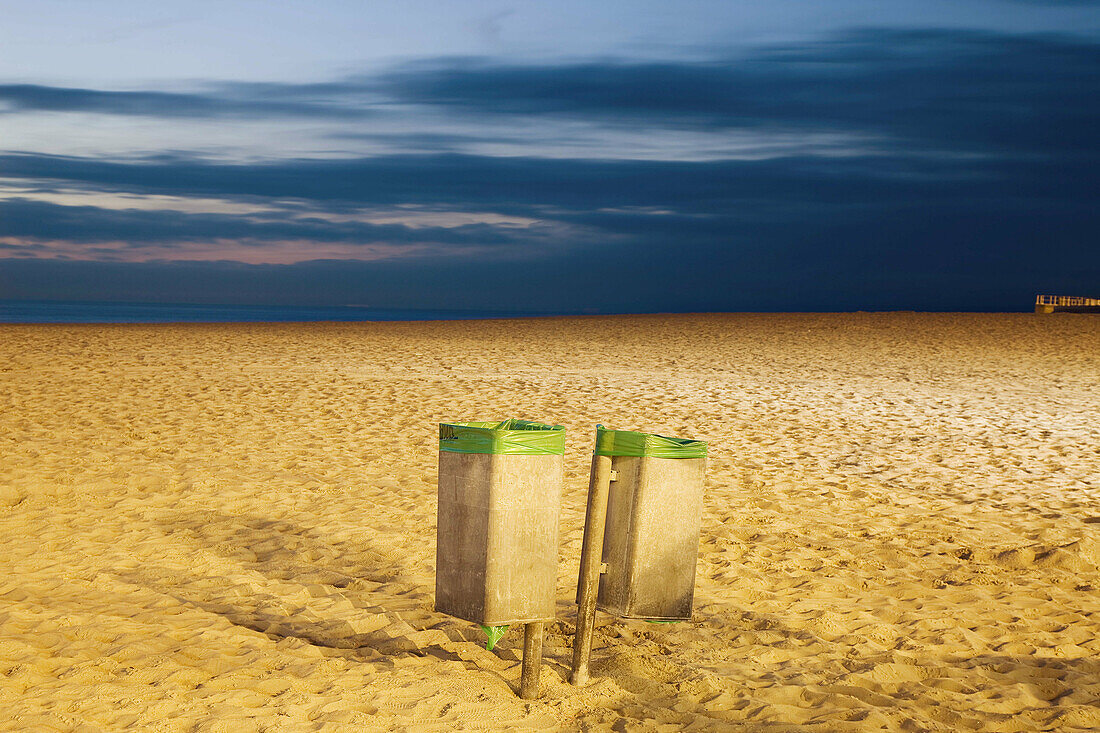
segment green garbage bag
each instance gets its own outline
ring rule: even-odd
[[[598,424],[595,454],[605,456],[647,457],[678,459],[704,458],[707,453],[707,446],[705,442],[691,439],[662,436],[648,433],[620,430],[609,430]]]
[[[441,423],[439,427],[439,450],[447,452],[483,454],[532,455],[563,455],[565,427],[518,419],[508,419],[497,422],[475,422]]]
[[[493,626],[480,625],[482,629],[487,635],[486,649],[492,651],[495,645],[508,629],[509,625]]]

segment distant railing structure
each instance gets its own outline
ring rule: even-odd
[[[1042,295],[1037,295],[1035,305],[1040,306],[1071,307],[1100,307],[1100,298],[1094,298],[1070,296]]]

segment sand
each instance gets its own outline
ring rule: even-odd
[[[39,731],[543,730],[952,731],[1094,730],[1100,718],[1100,316],[853,314],[632,317],[436,323],[246,325],[0,326],[0,730]],[[489,653],[478,627],[433,612],[436,422],[514,417],[560,422],[568,427],[557,621],[548,626],[542,700],[516,698],[522,633],[513,630]],[[595,423],[705,439],[711,445],[693,623],[657,625],[598,616],[591,687],[566,684],[591,439]]]

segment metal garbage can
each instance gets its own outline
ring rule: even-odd
[[[630,431],[607,430],[601,427],[597,429],[595,455],[611,457],[611,471],[601,560],[607,568],[600,576],[596,607],[623,618],[672,621],[691,619],[700,531],[706,457],[706,442]]]
[[[444,423],[439,426],[438,508],[435,610],[488,627],[547,621],[554,619],[565,427],[512,419],[499,422]]]

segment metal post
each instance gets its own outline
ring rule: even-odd
[[[591,470],[578,585],[578,612],[573,650],[571,683],[578,686],[587,684],[589,677],[589,663],[595,619],[595,611],[602,560],[604,531],[606,518],[612,459],[607,456],[594,455]]]
[[[524,644],[522,660],[520,695],[521,699],[536,699],[539,695],[539,685],[542,657],[544,629],[544,622],[532,622],[524,625]]]

